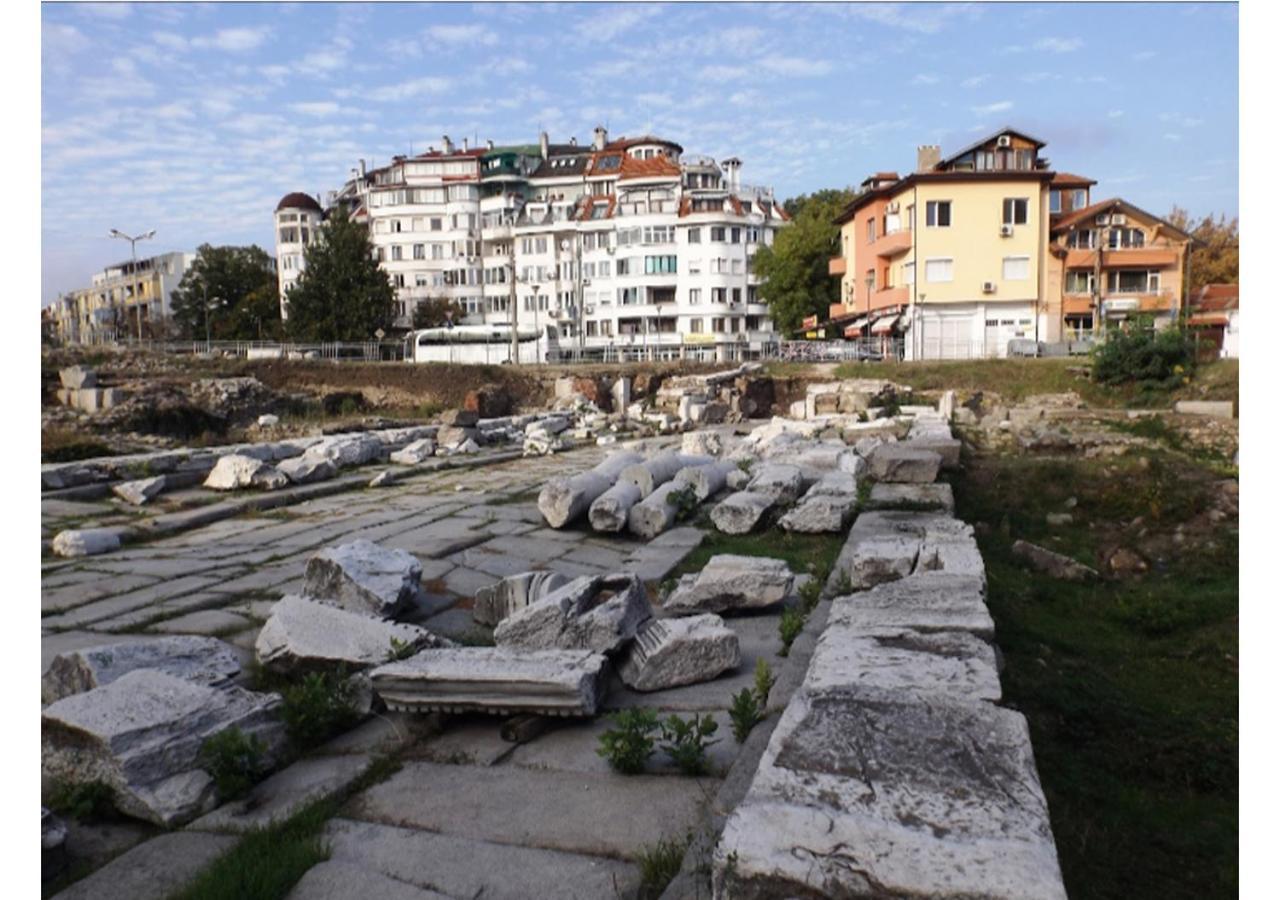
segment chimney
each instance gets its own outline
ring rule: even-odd
[[[570,146],[576,147],[577,143],[576,136],[571,136],[569,140]]]
[[[443,151],[445,155],[451,155],[454,151],[454,147],[449,137],[446,135],[442,137]]]
[[[593,132],[593,148],[597,151],[603,150],[608,138],[607,130],[602,126],[597,126]]]
[[[726,175],[728,190],[733,193],[737,192],[739,188],[739,174],[742,163],[737,157],[732,157],[723,161],[721,165]]]
[[[546,131],[541,132],[539,140],[541,157],[545,160],[549,158],[549,139]]]
[[[495,145],[493,139],[487,139],[487,150],[493,150]]]
[[[462,144],[463,152],[467,152],[469,149],[469,138],[464,136]]]
[[[363,158],[359,160],[359,174],[361,179],[364,179],[366,176],[366,162]]]
[[[941,149],[939,145],[919,145],[917,151],[917,172],[927,172],[933,170],[941,161]]]

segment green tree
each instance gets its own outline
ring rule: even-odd
[[[1167,218],[1169,223],[1191,235],[1197,243],[1192,246],[1190,252],[1189,290],[1194,291],[1207,284],[1237,284],[1239,280],[1239,219],[1226,220],[1225,215],[1206,216],[1198,222],[1193,221],[1186,210],[1175,206]]]
[[[287,332],[294,340],[315,341],[359,341],[373,339],[376,330],[390,328],[394,314],[395,294],[389,277],[374,257],[366,226],[350,220],[343,211],[337,211],[318,229],[315,242],[306,248],[302,275],[287,293]]]
[[[833,221],[856,193],[850,190],[825,189],[810,195],[801,195],[785,202],[784,207],[792,217],[791,223],[777,232],[772,246],[761,247],[755,256],[754,270],[762,279],[760,292],[779,331],[786,333],[798,330],[804,318],[815,314],[825,317],[830,304],[839,302],[839,280],[828,275],[828,260],[839,252],[839,226]]]
[[[412,319],[413,328],[418,329],[440,327],[445,326],[448,321],[459,322],[464,314],[456,302],[444,297],[431,297],[420,301],[414,309]]]
[[[179,336],[190,339],[205,338],[207,315],[209,336],[216,339],[247,340],[257,339],[260,319],[263,332],[270,331],[279,318],[277,279],[268,254],[258,246],[213,246],[206,244],[199,247],[194,261],[171,296],[172,326]],[[245,312],[251,306],[252,313]]]

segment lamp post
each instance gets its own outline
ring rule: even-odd
[[[136,236],[129,236],[114,228],[109,230],[109,237],[130,241],[131,249],[132,272],[135,280],[134,289],[135,309],[137,314],[138,334],[138,341],[142,340],[142,314],[140,300],[140,284],[137,280],[137,268],[136,245],[137,241],[153,238],[157,232],[153,229]]]

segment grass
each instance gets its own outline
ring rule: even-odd
[[[375,761],[364,774],[345,790],[333,796],[313,802],[285,821],[247,832],[239,843],[201,872],[192,883],[172,896],[169,900],[282,900],[309,868],[329,858],[330,852],[322,833],[326,822],[337,814],[348,798],[389,777],[401,768],[395,757],[382,757]]]
[[[642,848],[636,860],[641,876],[641,882],[638,894],[639,900],[653,900],[661,895],[680,870],[686,852],[691,842],[691,836],[677,839],[662,839],[652,845]]]
[[[1091,406],[1105,408],[1168,406],[1179,399],[1231,400],[1238,403],[1238,360],[1219,360],[1197,367],[1190,384],[1173,391],[1144,391],[1134,386],[1106,386],[1095,384],[1075,371],[1090,365],[1087,357],[1037,359],[997,359],[896,363],[845,363],[836,368],[837,378],[883,378],[910,386],[916,391],[941,391],[953,389],[962,395],[980,391],[998,394],[1007,401],[1017,402],[1033,395],[1074,391]]]
[[[75,430],[55,427],[41,430],[41,463],[62,463],[94,458],[112,456],[116,454],[105,443]]]
[[[700,571],[714,555],[728,554],[765,557],[785,560],[794,573],[810,572],[820,581],[824,581],[843,543],[844,535],[808,534],[786,532],[776,528],[743,535],[728,535],[713,529],[708,533],[701,544],[686,557],[670,576],[672,582],[682,574]]]
[[[989,579],[989,604],[1007,666],[1001,677],[1006,703],[1027,715],[1068,894],[1094,898],[1196,898],[1236,895],[1238,878],[1238,532],[1225,530],[1138,578],[1078,585],[1029,574],[1010,553],[1016,537],[1045,543],[1095,565],[1108,529],[1140,514],[1152,529],[1170,530],[1202,508],[1215,478],[1192,460],[1150,453],[1146,467],[1136,459],[1057,461],[1012,458],[972,459],[965,477],[954,484],[958,517],[976,525]],[[1044,513],[1061,509],[1068,496],[1077,498],[1073,524],[1049,529]]]

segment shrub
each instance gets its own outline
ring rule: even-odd
[[[757,693],[753,692],[751,688],[744,688],[734,695],[730,709],[730,716],[733,734],[736,742],[740,744],[745,741],[753,728],[763,717]]]
[[[404,660],[416,654],[417,648],[413,642],[400,640],[394,637],[390,637],[390,648],[385,657],[385,662],[394,662]]]
[[[354,724],[358,717],[355,704],[354,687],[348,682],[345,671],[340,669],[336,672],[310,673],[299,682],[282,688],[283,705],[282,716],[289,738],[297,749],[306,749],[319,743],[333,734]]]
[[[754,674],[754,693],[761,710],[766,708],[770,692],[776,681],[776,677],[773,673],[770,664],[762,657],[757,659]]]
[[[115,815],[115,790],[109,785],[100,781],[78,783],[74,782],[58,781],[53,784],[48,800],[48,808],[57,813],[81,821],[109,818]]]
[[[1194,365],[1194,341],[1182,328],[1171,327],[1157,331],[1151,328],[1149,320],[1143,320],[1132,327],[1109,332],[1104,343],[1093,350],[1092,379],[1100,384],[1113,385],[1135,383],[1145,389],[1171,389],[1189,381],[1190,372]]]
[[[678,873],[691,839],[687,837],[684,839],[661,839],[655,845],[643,847],[637,857],[641,878],[639,898],[658,898]]]
[[[788,608],[783,611],[779,623],[779,636],[784,646],[779,652],[779,656],[787,656],[793,642],[803,629],[806,617],[798,610],[793,608]]]
[[[667,503],[675,508],[677,521],[686,520],[696,513],[699,503],[694,486],[690,484],[667,495]]]
[[[213,778],[221,801],[232,800],[244,794],[267,769],[264,761],[265,747],[257,737],[244,735],[238,727],[231,727],[207,739],[202,746],[199,754],[200,764]]]
[[[662,736],[666,742],[661,748],[670,755],[684,775],[702,775],[707,773],[708,765],[705,749],[718,741],[707,739],[718,730],[718,725],[710,714],[703,716],[695,715],[687,721],[674,714],[661,724]]]
[[[813,610],[819,602],[823,584],[823,580],[815,576],[809,578],[801,588],[798,593],[804,612],[807,614]]]
[[[600,735],[597,753],[608,761],[613,770],[625,775],[639,774],[643,771],[647,761],[654,751],[654,734],[660,727],[656,712],[647,708],[636,708],[612,714],[610,719],[616,727],[607,730]]]

